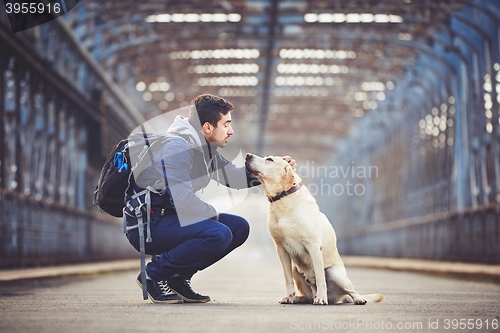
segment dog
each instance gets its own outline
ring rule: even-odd
[[[301,178],[285,160],[278,156],[268,156],[263,158],[253,154],[247,153],[245,160],[245,164],[248,171],[260,181],[265,194],[270,202],[268,213],[268,230],[275,243],[278,255],[282,265],[285,279],[285,296],[278,302],[282,304],[305,303],[320,305],[350,303],[364,305],[369,300],[373,302],[380,302],[384,299],[384,295],[376,294],[362,296],[355,291],[350,280],[347,276],[345,267],[337,249],[335,232],[327,217],[321,212],[314,198],[303,184]],[[295,295],[294,281],[298,291]]]

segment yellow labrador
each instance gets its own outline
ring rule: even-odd
[[[302,185],[300,177],[287,162],[280,157],[270,156],[264,158],[251,154],[247,154],[245,162],[247,169],[261,181],[263,189],[270,202],[268,213],[268,229],[276,245],[277,252],[283,268],[286,286],[285,295],[279,303],[311,303],[321,305],[343,303],[366,304],[367,301],[379,302],[383,300],[384,296],[377,294],[362,296],[355,291],[348,277],[342,260],[337,249],[335,231],[325,215],[321,213],[315,200],[306,187]],[[299,293],[295,294],[294,281]]]

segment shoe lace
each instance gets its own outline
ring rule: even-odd
[[[163,295],[167,296],[168,295],[172,294],[173,292],[169,286],[166,281],[158,281],[157,283],[161,290]]]
[[[198,293],[193,290],[191,286],[191,280],[187,279],[183,279],[183,282],[186,288],[191,292],[199,296],[200,296],[202,295]]]

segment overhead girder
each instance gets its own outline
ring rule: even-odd
[[[105,8],[104,13],[107,10],[111,11],[117,17],[117,21],[113,21],[100,25],[97,31],[104,35],[107,29],[112,30],[112,31],[118,29],[117,32],[121,33],[120,28],[125,26],[119,22],[123,20],[124,15],[116,15],[120,12],[111,6],[112,9]],[[159,38],[165,38],[165,27],[170,26],[175,32],[175,27],[183,24],[169,23],[167,24],[155,24],[157,31],[158,29]],[[266,39],[266,35],[258,34],[257,35],[245,33],[245,31],[240,31],[238,34],[238,39],[244,39],[247,37],[254,39],[259,37]],[[187,4],[182,4],[181,12],[194,12],[199,11],[205,7],[197,4],[195,9],[189,8],[189,3],[185,3]],[[211,24],[213,29],[215,27],[222,26],[233,27],[246,24],[243,19],[243,23],[239,24],[227,23],[215,23]],[[136,22],[134,19],[134,17],[138,17],[143,11],[141,11],[141,6],[137,6],[140,8],[134,13],[137,13],[132,18],[132,22],[130,22],[130,17],[127,23],[128,27],[134,27]],[[168,3],[164,6],[164,10],[175,11],[175,8]],[[155,7],[155,11],[151,12],[151,11],[143,14],[144,17],[149,14],[153,14],[159,10]],[[206,7],[212,11],[215,9],[211,3],[210,6]],[[356,24],[350,25],[350,29],[355,29]],[[292,12],[292,14],[300,15],[301,13]],[[137,22],[142,26],[144,25],[144,22]],[[131,8],[126,6],[122,6],[128,10]],[[190,29],[198,32],[199,32],[199,29]],[[151,29],[148,29],[148,32],[151,33]],[[412,9],[416,6],[412,4]],[[302,23],[302,25],[307,25],[307,23]],[[280,25],[279,21],[276,25]],[[382,27],[377,27],[378,30]],[[208,33],[208,30],[203,32]],[[111,32],[110,36],[114,35]],[[265,12],[264,15],[268,15]],[[284,16],[287,13],[283,13]],[[131,15],[125,15],[128,17]],[[288,39],[291,36],[287,36]],[[106,41],[103,42],[106,44]],[[85,35],[81,36],[84,37]]]
[[[272,104],[287,103],[293,108],[301,108],[300,97],[273,94],[276,89],[294,88],[286,86],[277,87],[272,80],[277,76],[298,75],[338,76],[344,80],[342,86],[325,87],[331,91],[327,96],[315,96],[315,103],[322,105],[334,105],[339,112],[349,112],[350,108],[344,102],[345,95],[358,89],[362,82],[379,78],[382,82],[388,77],[397,84],[404,76],[407,69],[413,67],[420,54],[425,54],[443,65],[449,74],[456,72],[443,57],[443,52],[434,48],[435,44],[441,45],[445,51],[455,54],[462,62],[468,63],[454,42],[454,38],[461,38],[464,43],[471,43],[449,26],[451,18],[460,19],[455,13],[465,5],[472,6],[492,19],[497,17],[472,1],[460,0],[440,1],[436,3],[431,1],[406,3],[399,1],[364,1],[340,1],[264,2],[262,7],[243,1],[210,2],[201,4],[196,1],[181,2],[177,1],[158,2],[136,5],[133,15],[129,13],[131,2],[125,1],[117,2],[111,1],[105,6],[89,8],[94,22],[91,30],[83,37],[99,42],[94,46],[89,43],[92,52],[104,65],[107,70],[117,74],[123,63],[131,64],[128,70],[137,80],[152,81],[162,72],[175,87],[188,87],[193,92],[201,90],[217,91],[220,87],[209,87],[197,88],[192,85],[201,75],[177,71],[188,64],[209,64],[224,63],[228,60],[206,59],[174,60],[167,57],[170,52],[220,48],[258,48],[261,52],[259,59],[247,60],[230,60],[235,63],[257,62],[259,66],[259,85],[249,88],[259,91],[260,117],[261,138],[270,134],[266,127],[274,129],[276,122],[267,122],[267,107]],[[305,22],[302,17],[306,13],[321,13],[330,11],[344,13],[380,13],[403,16],[404,22],[400,24],[368,24],[360,23],[326,24]],[[166,12],[173,13],[234,12],[243,15],[239,23],[150,23],[143,21],[147,16]],[[339,49],[354,50],[359,54],[356,59],[337,60],[323,59],[278,59],[278,50],[284,48]],[[334,74],[289,74],[277,73],[276,66],[280,62],[293,63],[343,64],[356,67],[358,73]],[[380,109],[395,109],[398,102],[388,91],[386,103],[379,103]],[[428,61],[427,71],[431,75],[441,75],[441,68]],[[434,36],[436,30],[449,31],[450,41],[441,40]],[[300,34],[292,34],[284,28],[290,25],[300,27]],[[409,42],[399,40],[399,33],[410,33],[413,39]],[[262,29],[255,29],[251,23],[260,19]],[[273,47],[269,47],[269,33],[274,30]],[[231,98],[236,101],[251,100],[252,96]],[[203,77],[214,77],[220,74],[203,74]],[[114,76],[118,79],[131,79],[126,76]],[[221,38],[224,34],[234,36],[228,39]],[[181,29],[189,24],[190,29]],[[198,25],[201,29],[192,29]],[[174,36],[170,41],[168,36]],[[264,144],[257,142],[257,146]]]

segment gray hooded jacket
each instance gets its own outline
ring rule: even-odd
[[[238,167],[223,157],[213,145],[208,144],[204,137],[191,124],[188,119],[178,115],[167,131],[167,135],[161,146],[154,154],[153,160],[157,162],[146,168],[136,179],[136,184],[143,189],[148,185],[162,191],[162,196],[151,199],[153,208],[175,207],[181,225],[189,225],[218,215],[216,209],[196,196],[196,192],[206,187],[212,179],[230,188],[241,189],[257,185],[261,183],[243,167]]]

